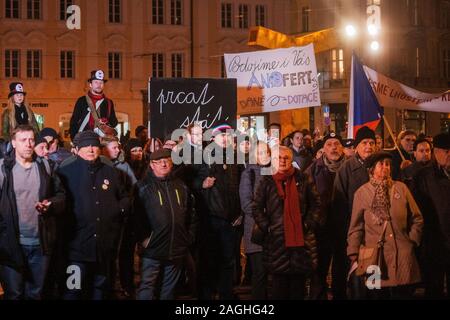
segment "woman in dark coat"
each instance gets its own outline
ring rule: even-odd
[[[256,189],[253,213],[255,220],[259,227],[265,234],[263,249],[264,260],[268,271],[272,276],[271,299],[303,299],[306,277],[317,265],[317,246],[314,232],[319,222],[320,216],[320,201],[318,193],[311,179],[296,169],[292,167],[293,152],[287,147],[280,147],[278,160],[274,155],[271,160],[275,163],[277,171],[273,176],[264,175]]]

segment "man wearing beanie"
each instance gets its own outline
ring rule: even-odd
[[[239,169],[234,156],[233,148],[232,127],[225,123],[214,128],[212,132],[214,141],[205,148],[206,164],[203,164],[196,179],[195,186],[200,187],[201,200],[205,205],[205,213],[201,226],[205,229],[200,230],[201,239],[199,275],[200,279],[200,299],[212,300],[217,292],[220,299],[233,299],[233,278],[235,262],[235,248],[236,236],[235,223],[241,215],[239,196]]]
[[[104,77],[104,72],[101,70],[93,70],[89,79],[87,80],[90,88],[87,94],[78,98],[74,108],[70,122],[70,127],[69,131],[71,139],[73,140],[77,132],[80,132],[88,130],[98,130],[98,125],[107,125],[113,129],[118,123],[115,112],[113,101],[105,96],[103,91],[104,85],[107,81]]]
[[[334,208],[332,216],[330,218],[335,227],[334,232],[334,242],[332,276],[333,298],[338,300],[347,298],[346,290],[347,286],[347,276],[350,266],[346,251],[347,243],[347,234],[351,216],[353,203],[353,196],[357,189],[369,181],[369,175],[364,163],[369,156],[375,152],[376,139],[375,132],[366,126],[364,126],[357,131],[354,143],[355,149],[355,155],[345,161],[337,172],[333,188],[333,198]]]
[[[327,278],[332,256],[333,240],[332,233],[335,228],[330,218],[334,211],[335,206],[332,200],[333,185],[336,174],[345,160],[343,151],[342,140],[340,136],[333,132],[323,137],[323,155],[309,166],[305,172],[314,182],[320,195],[322,211],[322,224],[316,232],[318,247],[318,267],[315,274],[311,280],[311,295],[312,299],[327,300]]]
[[[66,161],[58,168],[57,172],[68,194],[70,200],[68,204],[69,218],[66,222],[67,228],[65,232],[67,246],[65,251],[68,255],[69,266],[81,276],[81,287],[73,286],[68,286],[63,298],[68,300],[87,299],[101,300],[109,297],[113,283],[114,266],[119,244],[121,226],[129,208],[129,197],[120,178],[118,171],[113,167],[108,165],[99,159],[100,149],[100,143],[99,136],[92,131],[83,131],[77,138],[77,156],[70,161]],[[70,285],[70,274],[68,280]]]
[[[67,150],[59,146],[60,138],[57,132],[52,128],[47,127],[40,130],[39,136],[43,138],[48,142],[49,154],[49,159],[54,162],[58,167],[63,161],[71,156],[71,153]]]
[[[448,132],[439,134],[433,138],[433,157],[430,165],[426,166],[419,171],[413,181],[412,192],[419,206],[424,218],[424,231],[422,245],[421,259],[423,263],[422,268],[425,287],[425,294],[426,298],[435,299],[449,298],[450,294],[449,290],[450,286],[450,181],[450,135]],[[444,279],[446,279],[447,294],[444,297]]]
[[[195,238],[197,221],[192,195],[186,185],[178,178],[171,175],[173,167],[170,150],[162,148],[152,153],[150,157],[150,168],[145,177],[137,183],[137,195],[135,199],[136,225],[137,240],[141,242],[143,247],[142,258],[141,278],[137,293],[137,300],[154,300],[158,295],[161,300],[173,300],[175,287],[181,275],[183,265]]]

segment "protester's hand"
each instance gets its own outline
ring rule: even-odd
[[[412,161],[408,160],[404,160],[404,162],[403,160],[400,166],[400,169],[403,169],[407,167],[412,164]]]
[[[207,177],[203,182],[202,187],[205,189],[211,188],[214,185],[216,178],[212,177]]]
[[[39,213],[43,214],[43,213],[47,212],[51,204],[51,202],[46,199],[41,202],[37,202],[36,205],[36,209]]]

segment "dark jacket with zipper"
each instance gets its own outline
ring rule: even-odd
[[[320,198],[312,179],[296,169],[295,176],[300,205],[300,213],[302,217],[305,246],[303,247],[288,248],[285,246],[284,225],[284,201],[278,194],[276,184],[272,176],[262,176],[256,188],[253,209],[253,214],[255,221],[263,232],[266,233],[263,248],[263,255],[266,266],[270,273],[281,274],[292,274],[310,272],[317,266],[318,260],[317,245],[315,232],[320,222]]]
[[[207,146],[206,155],[212,149],[211,156],[208,156],[207,163],[202,165],[196,178],[195,186],[200,189],[201,198],[204,202],[206,211],[208,215],[220,218],[232,222],[241,215],[241,211],[239,197],[239,189],[240,169],[238,164],[236,164],[236,159],[225,159],[226,153],[223,149],[224,155],[223,163],[216,163],[214,153],[214,143]],[[202,188],[202,182],[208,177],[212,177],[216,178],[214,185],[210,188],[206,189]],[[230,151],[228,155],[233,158],[235,156]]]
[[[170,175],[165,178],[159,178],[154,175],[152,171],[148,171],[147,175],[137,183],[136,188],[135,207],[136,217],[135,217],[137,240],[144,243],[143,256],[152,259],[173,261],[182,259],[187,255],[189,246],[194,243],[197,224],[197,219],[196,212],[194,208],[194,199],[190,191],[181,180]]]
[[[0,165],[1,173],[4,177],[0,192],[0,265],[5,265],[18,270],[25,268],[25,257],[23,256],[19,239],[19,220],[16,200],[14,192],[14,184],[12,170],[16,162],[15,157],[9,157],[1,160]],[[52,202],[47,212],[39,215],[38,219],[39,239],[42,251],[46,255],[51,255],[54,248],[57,236],[57,226],[56,217],[64,213],[65,205],[65,193],[58,177],[50,176],[46,167],[42,159],[36,158],[36,162],[38,166],[40,184],[39,189],[39,201],[48,200]]]

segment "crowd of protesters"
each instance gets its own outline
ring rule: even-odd
[[[369,127],[359,128],[354,139],[344,139],[334,132],[312,137],[308,130],[295,130],[281,140],[282,126],[273,122],[264,136],[247,136],[245,132],[233,132],[231,124],[223,123],[213,128],[210,139],[205,141],[201,124],[192,123],[180,139],[150,137],[146,126],[137,126],[134,137],[120,142],[113,129],[117,123],[113,102],[103,94],[105,79],[102,70],[94,70],[89,79],[89,92],[77,100],[71,122],[72,150],[63,149],[59,134],[52,128],[39,129],[31,109],[26,105],[23,83],[11,83],[8,105],[2,115],[2,135],[0,169],[0,282],[4,291],[4,299],[92,299],[96,300],[117,298],[118,288],[127,299],[175,299],[182,290],[201,300],[238,298],[234,288],[244,283],[250,285],[252,299],[309,299],[313,300],[342,299],[409,299],[415,297],[418,288],[424,288],[424,298],[449,298],[450,279],[450,136],[448,132],[436,135],[432,140],[411,130],[401,131],[395,149],[383,150],[382,139]],[[174,153],[184,161],[175,162]]]

